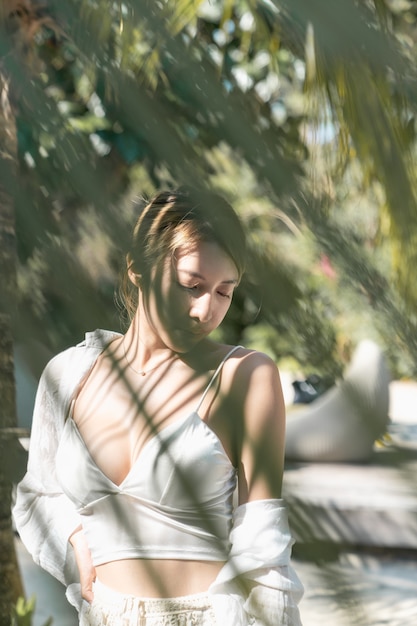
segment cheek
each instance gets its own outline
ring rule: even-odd
[[[187,309],[188,303],[188,295],[177,288],[169,273],[165,272],[162,277],[159,292],[154,291],[155,308],[161,318],[169,321],[174,316],[179,314],[183,311]],[[156,293],[159,293],[159,297],[157,297]]]
[[[227,314],[230,308],[231,304],[231,299],[224,299],[226,300],[221,302],[219,307],[218,308],[218,312],[217,316],[218,320],[222,321]]]
[[[167,318],[171,323],[175,323],[175,320],[179,319],[187,315],[190,309],[191,305],[191,299],[189,294],[176,290],[174,290],[170,295],[164,302],[164,311]]]

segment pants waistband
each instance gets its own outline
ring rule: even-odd
[[[117,591],[105,585],[98,578],[94,584],[93,590],[94,594],[94,599],[104,605],[121,606],[132,608],[139,605],[147,614],[166,612],[174,612],[180,610],[204,610],[211,607],[212,605],[207,592],[176,597],[164,598],[159,598],[136,596],[132,594],[126,594]]]

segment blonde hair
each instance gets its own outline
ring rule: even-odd
[[[246,245],[244,229],[235,211],[227,201],[213,192],[182,188],[174,191],[163,191],[156,194],[146,205],[139,216],[133,231],[131,246],[127,255],[128,263],[124,271],[119,292],[119,298],[129,321],[134,317],[138,302],[138,292],[129,277],[129,270],[137,274],[142,289],[146,291],[149,286],[152,268],[161,268],[169,254],[172,258],[179,247],[193,247],[200,242],[213,242],[219,245],[230,257],[237,268],[239,281],[245,269]]]

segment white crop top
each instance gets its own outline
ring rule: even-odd
[[[213,561],[225,561],[230,548],[229,537],[232,523],[233,497],[237,480],[237,473],[217,436],[199,416],[198,412],[205,397],[228,357],[241,346],[236,346],[226,356],[216,370],[195,410],[185,418],[168,425],[146,443],[136,461],[120,485],[113,483],[95,464],[71,416],[66,421],[56,456],[56,468],[58,480],[63,491],[75,505],[82,518],[82,524],[92,556],[94,565],[127,558],[178,559]]]

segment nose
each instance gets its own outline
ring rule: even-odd
[[[208,323],[212,318],[212,297],[210,293],[204,293],[194,299],[190,311],[190,317],[197,320],[201,323]]]

